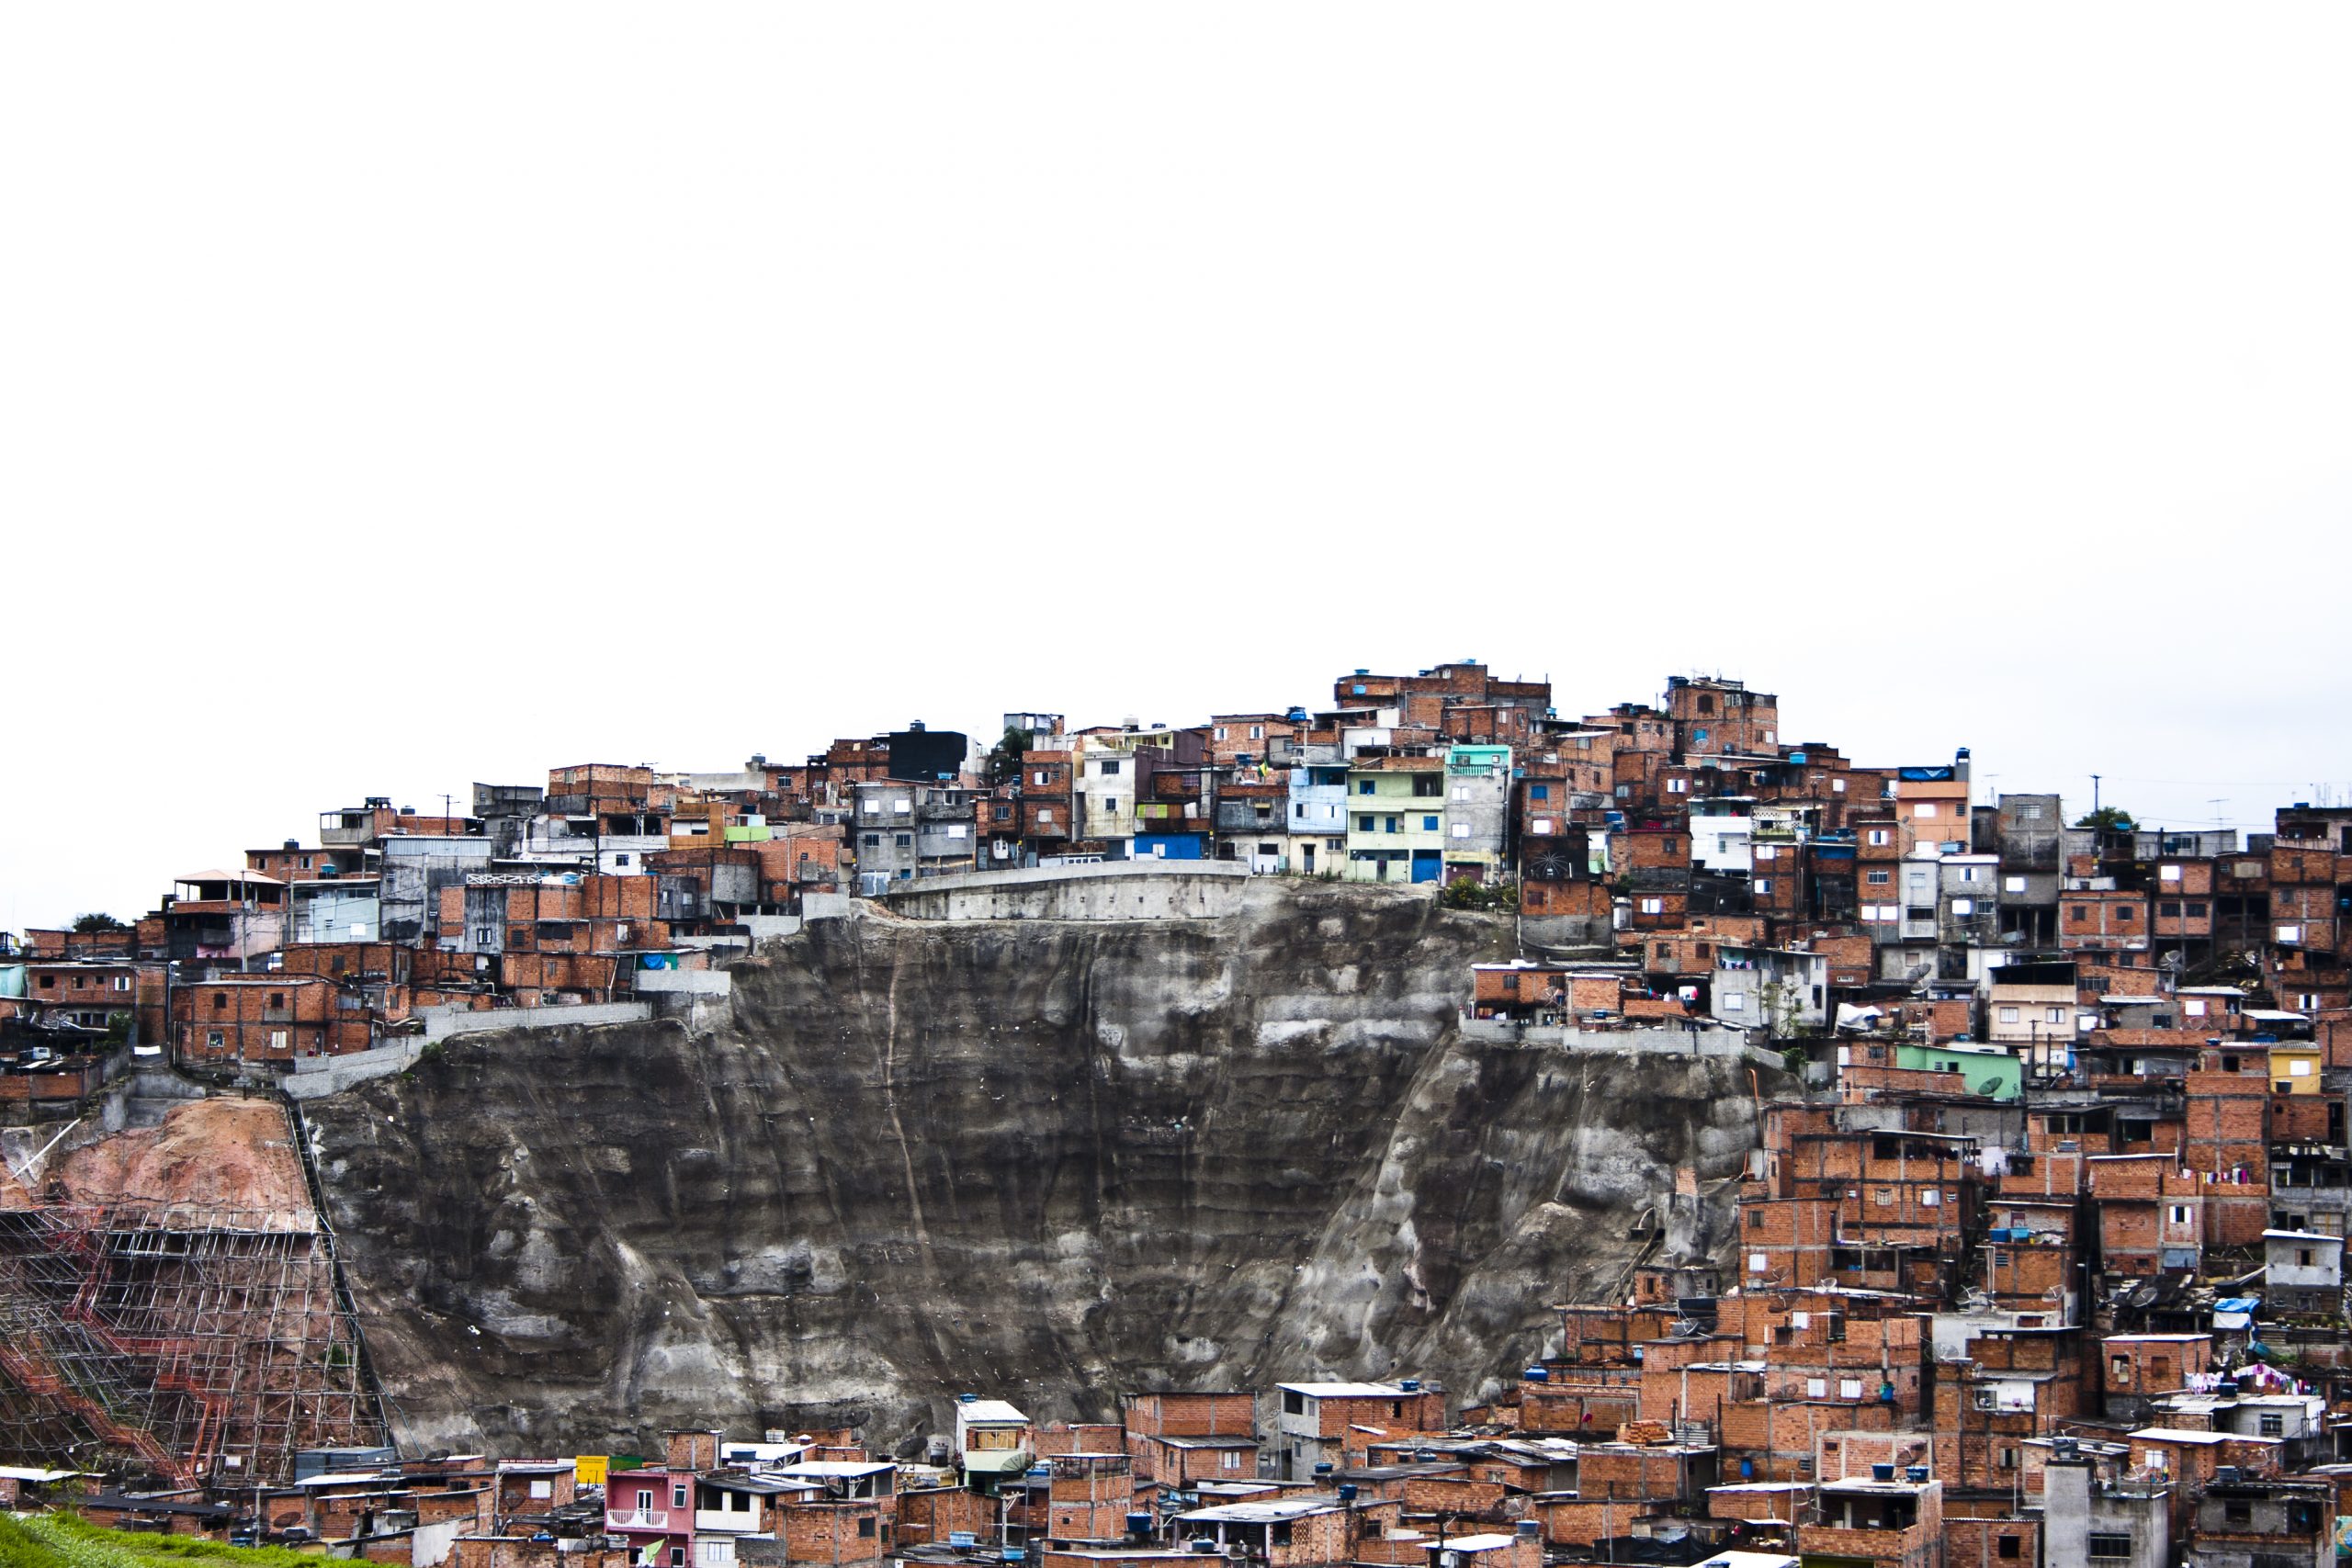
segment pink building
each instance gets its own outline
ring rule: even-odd
[[[605,1485],[606,1531],[628,1541],[633,1561],[644,1562],[648,1547],[656,1548],[651,1561],[664,1568],[686,1568],[693,1556],[695,1477],[690,1473],[673,1474],[665,1466],[612,1472]]]

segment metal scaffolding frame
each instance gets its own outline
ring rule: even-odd
[[[101,1205],[57,1203],[0,1211],[0,1456],[93,1471],[145,1472],[180,1485],[286,1483],[300,1449],[382,1445],[388,1428],[348,1297],[341,1291],[332,1235],[310,1212],[232,1210],[128,1199]]]

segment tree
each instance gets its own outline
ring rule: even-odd
[[[109,914],[102,912],[86,912],[76,917],[71,928],[74,932],[81,934],[126,931],[132,928]]]
[[[2079,819],[2075,826],[2079,829],[2094,829],[2111,831],[2130,831],[2135,829],[2137,823],[2128,811],[2116,807],[2103,807]]]
[[[1016,727],[1007,727],[996,746],[986,756],[988,777],[992,784],[1016,780],[1021,771],[1023,755],[1034,746],[1033,731]]]

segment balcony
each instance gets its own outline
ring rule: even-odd
[[[607,1529],[614,1530],[650,1530],[665,1531],[670,1529],[669,1521],[670,1510],[663,1508],[643,1509],[607,1510]]]

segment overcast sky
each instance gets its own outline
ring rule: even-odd
[[[0,750],[0,920],[14,928],[150,908],[175,874],[316,830],[316,812],[381,793],[406,806],[583,760],[718,768],[918,718],[987,732],[1007,707],[1185,723],[1216,709],[1325,700],[1335,672],[1480,656],[1503,673],[1549,674],[1564,713],[1657,694],[1669,672],[1724,671],[1781,694],[1784,738],[1833,740],[1862,762],[1932,761],[1973,746],[1980,781],[2112,801],[2165,821],[2261,824],[2275,803],[2352,788],[2352,686],[2341,628],[2352,491],[2352,114],[2345,7],[1103,6],[16,6],[0,14],[0,471],[11,717]]]

